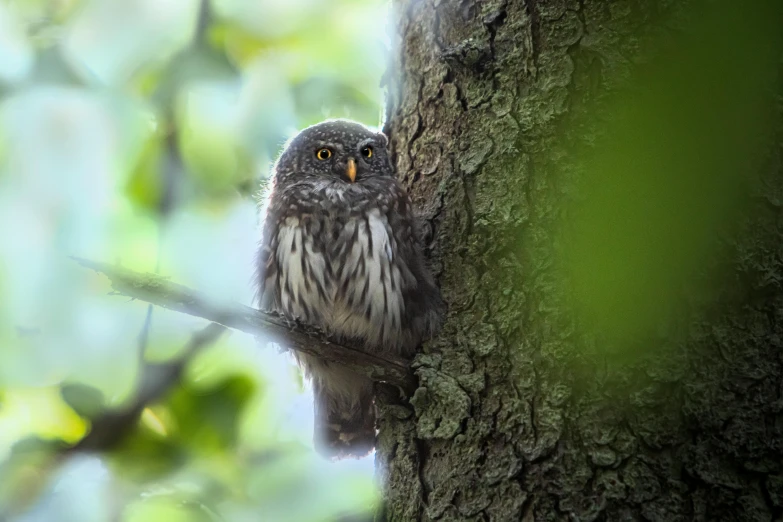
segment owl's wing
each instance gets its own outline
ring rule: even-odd
[[[394,200],[388,218],[396,247],[394,261],[404,274],[408,270],[413,277],[407,278],[409,283],[403,285],[402,292],[405,305],[403,324],[407,330],[413,344],[417,345],[421,342],[435,335],[440,327],[446,307],[433,277],[425,264],[421,241],[409,197],[401,186],[397,185],[393,188]]]
[[[279,222],[272,194],[268,199],[262,227],[261,239],[257,256],[255,279],[257,292],[256,301],[259,309],[267,311],[276,311],[280,309],[279,275],[280,271],[277,260],[278,235],[277,231]]]

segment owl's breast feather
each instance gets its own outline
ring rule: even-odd
[[[354,216],[338,218],[326,215],[307,217],[321,220],[316,226],[306,226],[305,218],[289,217],[282,221],[278,230],[278,246],[276,254],[279,270],[279,302],[286,313],[321,327],[338,336],[363,339],[377,346],[394,347],[395,340],[399,339],[405,305],[403,298],[404,281],[398,259],[395,259],[396,244],[387,219],[377,208]]]

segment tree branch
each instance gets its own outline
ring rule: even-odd
[[[170,282],[167,278],[154,274],[142,274],[114,265],[78,258],[73,258],[81,265],[106,275],[117,293],[144,301],[172,310],[199,317],[244,332],[269,338],[297,352],[314,356],[326,361],[339,364],[359,374],[367,376],[375,381],[388,383],[397,386],[410,396],[416,388],[416,381],[410,369],[409,362],[401,358],[389,355],[370,354],[355,346],[333,343],[320,330],[287,319],[276,314],[263,312],[237,303],[215,304],[201,293],[181,285]]]
[[[0,479],[5,487],[0,504],[0,521],[4,522],[27,510],[49,481],[55,469],[67,458],[75,453],[108,451],[114,448],[133,432],[144,409],[161,398],[179,381],[186,366],[200,350],[214,343],[227,329],[222,325],[211,323],[192,336],[182,353],[172,361],[163,364],[145,363],[139,370],[139,379],[135,390],[127,405],[87,415],[76,411],[90,421],[90,430],[75,444],[67,445],[61,440],[54,441],[33,436],[16,443],[7,458],[0,462]],[[20,474],[19,469],[27,470]]]
[[[145,364],[140,370],[140,383],[130,404],[125,408],[103,412],[91,420],[91,430],[75,445],[67,449],[67,453],[79,451],[104,451],[112,448],[124,438],[135,426],[144,409],[151,403],[162,397],[180,378],[186,366],[199,351],[215,342],[226,330],[224,326],[211,322],[205,328],[193,335],[183,353],[173,361],[163,364]]]

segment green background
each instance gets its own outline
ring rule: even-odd
[[[0,1],[0,225],[3,237],[0,257],[0,519],[77,521],[228,520],[316,521],[366,509],[376,498],[371,459],[331,463],[316,457],[311,450],[312,408],[309,392],[290,357],[241,333],[224,336],[187,365],[183,380],[143,412],[137,427],[120,443],[105,453],[64,455],[62,448],[83,438],[95,416],[124,407],[138,388],[140,362],[159,363],[174,359],[205,321],[155,308],[146,341],[140,340],[148,310],[146,304],[110,295],[108,280],[75,264],[68,255],[121,264],[133,270],[158,273],[220,299],[252,302],[253,253],[258,239],[257,195],[282,144],[298,129],[326,118],[348,117],[372,126],[380,125],[382,96],[380,85],[388,51],[387,5],[381,1],[321,0],[215,0],[207,17],[199,17],[201,5],[195,0]]]

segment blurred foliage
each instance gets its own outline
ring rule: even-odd
[[[295,130],[328,117],[347,117],[378,126],[381,100],[379,85],[386,61],[386,4],[380,0],[214,0],[209,4],[193,0],[0,0],[0,224],[3,234],[0,255],[0,463],[0,519],[28,521],[181,520],[331,521],[338,513],[365,510],[375,499],[371,460],[327,463],[312,455],[312,401],[290,359],[242,335],[229,336],[202,352],[186,367],[185,378],[142,412],[138,422],[110,451],[94,455],[63,451],[89,433],[92,419],[124,408],[147,379],[139,371],[141,361],[164,362],[180,354],[191,334],[204,325],[202,320],[155,309],[145,339],[146,305],[107,296],[107,282],[70,262],[71,255],[121,263],[138,271],[156,271],[222,299],[250,302],[257,219],[254,195],[283,143]]]
[[[573,295],[583,326],[603,337],[602,350],[634,350],[645,339],[655,338],[669,320],[682,316],[694,300],[709,302],[711,294],[719,290],[730,275],[716,261],[737,231],[755,196],[763,162],[775,144],[768,141],[776,124],[775,98],[783,46],[781,2],[765,0],[749,5],[726,0],[707,2],[695,2],[683,26],[665,31],[643,52],[653,57],[636,67],[625,89],[589,115],[603,122],[600,135],[588,148],[574,152],[584,170],[574,194],[578,200],[566,207],[561,224],[562,244]]]

